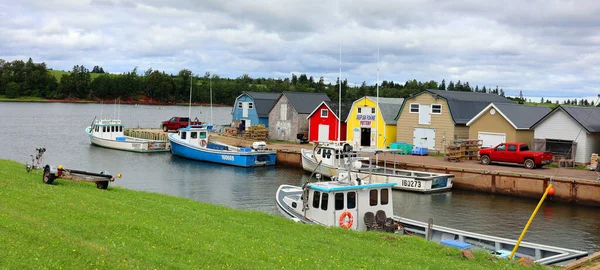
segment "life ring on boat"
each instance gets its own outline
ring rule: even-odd
[[[205,147],[207,144],[206,140],[200,140],[200,145],[203,147]]]
[[[353,215],[348,211],[344,211],[340,216],[339,223],[341,228],[347,229],[351,227],[353,223]]]

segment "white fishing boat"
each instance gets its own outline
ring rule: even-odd
[[[124,135],[123,131],[125,128],[120,120],[106,119],[97,120],[95,119],[90,127],[89,125],[85,131],[88,135],[92,144],[95,145],[107,148],[135,152],[141,152],[145,153],[150,152],[167,152],[171,149],[166,141],[141,139],[127,136]]]
[[[308,149],[302,149],[302,165],[304,170],[311,172],[315,172],[330,178],[339,175],[351,158],[350,171],[352,177],[362,179],[366,182],[373,183],[382,183],[397,182],[393,189],[412,191],[426,193],[447,191],[451,189],[453,185],[454,175],[450,174],[418,171],[397,169],[396,167],[390,168],[371,163],[375,159],[385,160],[388,154],[394,154],[398,150],[384,149],[362,149],[354,151],[349,151],[353,148],[348,144],[332,143],[319,143],[312,150]],[[355,157],[363,156],[363,158],[355,158]]]
[[[331,181],[306,183],[302,186],[281,185],[275,195],[278,208],[282,215],[297,222],[349,229],[360,231],[374,230],[419,236],[444,245],[461,249],[472,249],[483,250],[501,258],[507,258],[518,241],[488,235],[480,234],[434,225],[432,219],[428,223],[393,215],[393,198],[392,187],[396,186],[396,182],[382,183],[365,183],[360,179],[347,174],[350,169],[351,158],[346,168],[346,172],[340,172],[338,177],[333,177]],[[540,264],[562,264],[586,256],[588,252],[526,242],[521,242],[515,253],[513,260],[526,257]]]

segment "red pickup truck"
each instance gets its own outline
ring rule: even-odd
[[[162,122],[161,127],[164,132],[168,132],[170,130],[178,130],[179,128],[183,128],[188,126],[189,125],[199,125],[203,124],[199,121],[192,121],[190,124],[190,119],[187,117],[173,117],[169,120],[165,121]]]
[[[479,152],[481,163],[487,165],[493,162],[506,163],[515,163],[522,164],[529,169],[540,168],[547,164],[553,163],[553,156],[552,152],[541,152],[529,151],[528,145],[523,143],[503,143],[491,148],[480,149]]]

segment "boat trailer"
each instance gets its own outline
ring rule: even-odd
[[[80,170],[68,169],[63,168],[62,165],[55,166],[45,165],[43,173],[43,179],[42,179],[45,184],[52,184],[57,178],[65,179],[74,181],[95,182],[98,189],[107,189],[109,182],[114,182],[115,178],[109,172],[105,171],[98,173],[89,172]],[[117,174],[117,178],[121,178],[122,174]]]

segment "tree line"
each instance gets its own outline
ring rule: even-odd
[[[241,93],[247,91],[280,93],[286,91],[326,93],[332,101],[338,101],[340,82],[339,77],[334,83],[325,81],[324,77],[315,78],[304,74],[292,74],[290,78],[252,78],[246,74],[236,78],[223,78],[218,75],[207,72],[203,75],[197,75],[186,69],[182,69],[176,74],[169,74],[162,71],[150,69],[140,72],[136,69],[119,74],[108,73],[100,66],[94,66],[91,72],[84,65],[76,65],[70,72],[62,74],[58,80],[44,63],[34,63],[30,57],[27,62],[17,60],[10,62],[0,59],[0,94],[10,98],[29,96],[51,99],[80,99],[109,100],[119,98],[123,100],[136,100],[151,99],[158,102],[175,103],[188,102],[191,89],[193,102],[210,103],[210,90],[213,90],[213,104],[232,104]],[[443,79],[440,84],[433,80],[425,82],[412,80],[402,83],[383,80],[379,87],[379,97],[406,98],[427,89],[489,93],[505,96],[504,90],[497,87],[477,86],[473,87],[467,82],[447,82]],[[341,82],[341,90],[344,101],[353,101],[364,96],[376,96],[377,85],[369,85],[364,81],[359,85],[350,85],[346,79]],[[595,106],[586,100],[575,100],[565,104],[572,104],[584,106]],[[521,103],[525,103],[522,93],[516,97],[506,97]]]

